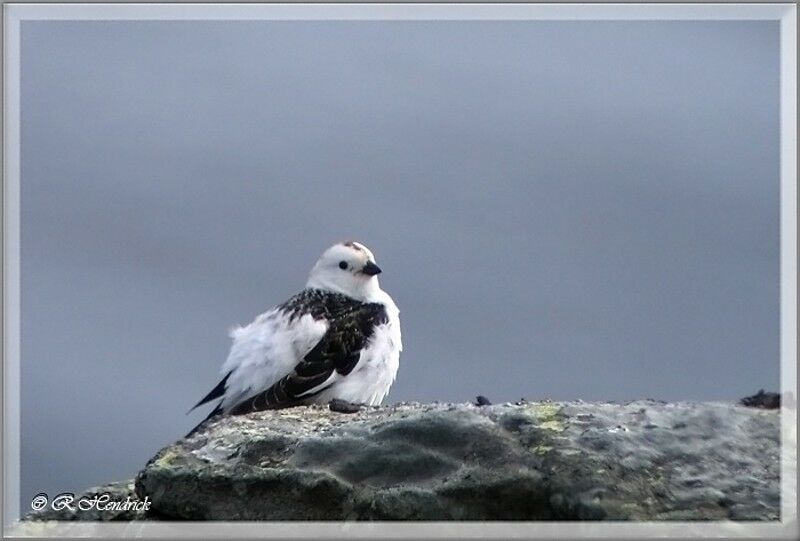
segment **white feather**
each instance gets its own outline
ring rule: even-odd
[[[259,316],[249,325],[231,330],[233,342],[230,352],[221,370],[222,375],[232,372],[227,382],[225,394],[221,404],[224,411],[268,388],[292,371],[297,364],[325,334],[328,324],[323,320],[316,320],[308,314],[290,321],[288,315],[274,309]]]

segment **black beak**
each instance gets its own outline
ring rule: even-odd
[[[381,273],[383,271],[376,264],[370,261],[363,267],[362,272],[367,275],[374,276]]]

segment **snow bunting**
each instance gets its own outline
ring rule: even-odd
[[[283,303],[258,316],[247,326],[236,328],[230,332],[233,343],[229,354],[221,369],[222,381],[192,408],[220,399],[208,418],[221,414],[242,414],[255,411],[334,401],[371,405],[381,404],[396,376],[402,344],[398,309],[390,296],[380,288],[377,276],[381,271],[371,251],[358,242],[344,242],[326,249],[313,268],[304,289]]]

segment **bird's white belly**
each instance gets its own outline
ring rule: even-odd
[[[358,363],[349,375],[335,374],[333,383],[327,388],[308,401],[314,403],[324,404],[335,398],[349,402],[376,405],[380,404],[388,393],[397,373],[401,347],[397,324],[388,323],[377,327],[368,347],[363,350]]]

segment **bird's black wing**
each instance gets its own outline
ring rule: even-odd
[[[259,394],[236,405],[230,412],[235,415],[270,409],[276,409],[298,405],[326,388],[325,383],[336,372],[343,375],[349,374],[359,361],[361,351],[368,343],[376,326],[389,321],[383,304],[373,303],[354,303],[351,308],[338,314],[330,322],[327,332],[295,368],[292,372]]]

